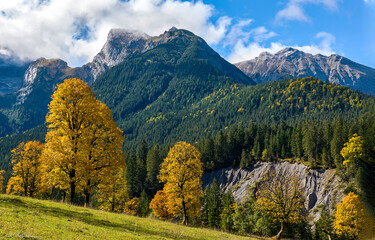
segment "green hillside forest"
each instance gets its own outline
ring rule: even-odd
[[[17,135],[1,138],[1,167],[2,191],[7,193],[65,202],[143,217],[153,216],[160,219],[178,222],[189,215],[189,226],[206,227],[234,233],[284,237],[296,239],[325,239],[329,236],[339,239],[354,239],[361,235],[361,221],[367,221],[372,225],[375,200],[373,183],[375,174],[375,131],[374,98],[348,88],[323,82],[314,78],[278,81],[254,86],[224,81],[223,85],[205,84],[202,88],[208,87],[207,91],[185,88],[179,92],[177,84],[168,92],[169,86],[151,99],[140,99],[139,104],[133,105],[135,96],[127,95],[129,99],[124,102],[108,103],[112,111],[96,99],[94,93],[104,102],[110,97],[101,91],[99,79],[93,94],[88,86],[79,80],[71,79],[60,86],[53,96],[46,124]],[[333,215],[322,206],[320,221],[310,223],[301,203],[303,198],[298,189],[293,190],[297,200],[293,205],[295,215],[283,215],[275,208],[269,213],[269,193],[265,189],[267,177],[255,187],[258,198],[254,196],[244,203],[235,203],[231,192],[223,192],[215,181],[203,191],[200,181],[201,174],[227,167],[247,169],[259,161],[276,162],[285,160],[302,162],[312,168],[335,168],[338,176],[346,187],[345,192],[348,196],[337,210],[340,214]],[[3,195],[0,203],[18,208],[12,211],[32,218],[45,215],[67,217],[72,221],[77,221],[82,228],[67,234],[95,234],[102,227],[111,239],[116,234],[131,234],[120,232],[117,220],[99,220],[93,212],[80,219],[75,212],[91,210],[65,210],[74,206],[60,205],[63,209],[42,206],[52,204],[48,201],[23,204],[26,199]],[[36,231],[35,225],[23,225],[3,232],[29,237],[48,237],[44,231],[50,223],[61,220],[56,219]],[[342,229],[346,221],[345,212],[351,202],[358,202],[353,206],[363,206],[360,221],[355,223],[353,229]],[[168,223],[143,218],[145,228],[138,234],[132,233],[131,237],[159,237],[164,231],[153,232],[147,228],[155,221],[158,225]],[[179,197],[170,197],[175,190],[171,184],[181,177],[187,174],[193,174],[186,183],[189,188],[182,188]],[[67,106],[75,101],[85,107],[75,109]],[[176,200],[185,195],[182,209]],[[99,212],[122,218],[130,216]],[[161,236],[174,239],[179,237],[170,234]],[[126,231],[130,231],[129,225],[120,223]],[[184,163],[176,161],[176,159],[191,159]],[[190,239],[188,231],[180,237]],[[87,237],[82,235],[70,235],[74,238]],[[123,149],[114,145],[123,142]],[[294,179],[284,180],[293,184]],[[124,130],[123,134],[118,134],[120,129]],[[29,219],[36,224],[40,221]],[[60,105],[65,100],[68,105]]]

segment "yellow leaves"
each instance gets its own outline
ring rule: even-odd
[[[357,239],[361,234],[365,228],[374,228],[375,224],[374,223],[374,219],[371,214],[367,211],[366,207],[362,201],[359,196],[351,192],[346,196],[342,202],[338,204],[335,216],[334,228],[336,229],[336,233],[341,236]]]
[[[79,79],[71,78],[73,79],[66,79],[63,83],[58,85],[52,97],[52,101],[49,105],[49,112],[46,118],[48,125],[48,132],[46,136],[46,159],[50,175],[55,181],[49,185],[65,187],[68,183],[72,186],[76,186],[85,193],[85,197],[90,194],[92,185],[99,183],[105,178],[109,177],[119,167],[124,167],[124,157],[122,151],[123,136],[121,131],[112,118],[112,114],[106,105],[97,100],[88,85]],[[70,195],[74,195],[73,191]]]
[[[300,181],[295,177],[284,174],[276,174],[275,170],[271,170],[266,172],[261,184],[257,193],[257,203],[256,207],[260,210],[265,212],[271,216],[275,221],[297,223],[303,219],[304,219],[304,204],[303,206],[304,199],[303,195],[300,189]]]
[[[129,201],[125,203],[124,212],[125,213],[131,215],[137,215],[138,208],[139,204],[139,198],[135,197],[133,198]]]
[[[364,143],[362,137],[357,134],[354,134],[352,138],[348,142],[344,144],[344,148],[342,149],[340,153],[343,157],[345,160],[343,163],[344,166],[348,166],[350,162],[354,161],[354,160],[363,158],[365,154],[364,148],[363,145]]]
[[[0,193],[3,193],[4,189],[4,180],[5,180],[4,176],[5,170],[0,170]]]
[[[158,177],[160,181],[165,182],[164,188],[164,192],[167,196],[167,204],[169,212],[175,215],[180,214],[185,216],[194,217],[199,214],[200,204],[200,198],[203,192],[200,179],[203,173],[203,165],[201,161],[201,154],[195,147],[185,142],[177,142],[171,149],[161,165],[161,169]]]
[[[41,168],[41,156],[44,145],[37,141],[30,141],[25,144],[21,142],[16,148],[12,150],[12,158],[11,162],[13,166],[13,172],[11,177],[8,183],[7,189],[7,193],[11,194],[15,194],[19,193],[23,194],[27,196],[33,196],[39,192],[41,188],[41,176],[40,172]]]
[[[125,176],[125,168],[118,168],[116,171],[108,175],[98,186],[99,199],[98,200],[100,204],[99,208],[103,210],[118,212],[124,212],[126,202],[129,200],[129,196],[127,192],[127,182]]]
[[[173,214],[172,214],[169,212],[167,203],[168,199],[166,194],[165,194],[163,190],[159,190],[151,201],[149,207],[151,209],[153,209],[154,215],[160,219],[163,220],[167,220],[173,218]]]

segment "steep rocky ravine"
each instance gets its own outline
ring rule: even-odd
[[[337,203],[339,203],[343,198],[345,185],[340,183],[339,179],[335,174],[335,170],[313,169],[309,169],[305,164],[284,162],[278,163],[274,163],[258,162],[246,170],[238,168],[227,168],[208,173],[205,173],[202,179],[204,187],[212,182],[215,177],[219,183],[221,188],[225,191],[230,190],[232,191],[236,202],[242,202],[250,195],[249,192],[261,179],[264,173],[273,168],[275,169],[277,173],[285,173],[289,175],[296,176],[301,182],[301,188],[304,189],[304,193],[306,198],[305,205],[306,209],[308,209],[315,222],[321,217],[319,211],[313,211],[316,207],[322,204],[326,206],[330,211],[332,213]]]

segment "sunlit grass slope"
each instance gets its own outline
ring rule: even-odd
[[[16,196],[0,195],[0,239],[187,239],[191,240],[200,239],[249,239],[248,237],[244,237],[207,229],[188,227],[152,219],[135,217],[122,214],[117,214],[59,203],[43,200],[38,200]]]

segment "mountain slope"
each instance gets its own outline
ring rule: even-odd
[[[0,195],[0,207],[1,211],[0,220],[0,238],[20,239],[184,239],[188,240],[211,239],[264,239],[262,238],[251,238],[209,229],[197,228],[184,226],[149,218],[143,218],[80,207],[49,201],[9,195]]]
[[[338,84],[370,94],[375,95],[375,69],[359,64],[341,56],[335,54],[327,57],[319,54],[315,55],[310,54],[291,48],[286,48],[274,54],[271,54],[266,52],[262,53],[254,59],[234,64],[246,74],[258,83],[262,83],[275,80],[306,77],[311,76],[316,77],[324,81],[327,80],[332,83]]]

